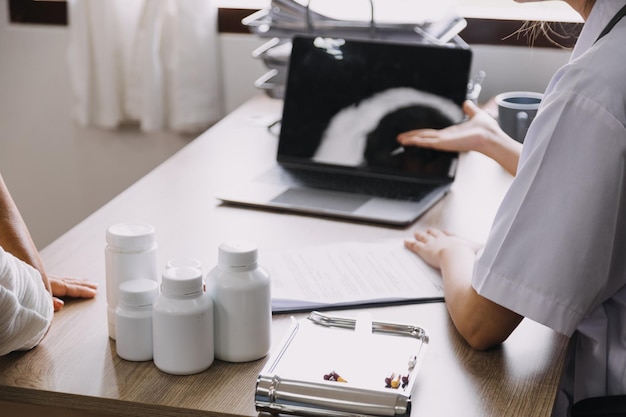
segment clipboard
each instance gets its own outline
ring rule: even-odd
[[[305,320],[294,320],[284,339],[273,353],[258,377],[255,392],[255,407],[258,412],[310,416],[388,416],[409,417],[411,408],[411,399],[421,362],[429,342],[427,332],[419,326],[371,321],[371,319],[360,317],[354,319],[328,316],[314,311]]]

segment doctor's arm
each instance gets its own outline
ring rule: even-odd
[[[523,317],[479,295],[471,285],[474,261],[479,248],[476,244],[446,233],[437,229],[429,229],[424,232],[415,232],[415,239],[406,241],[405,246],[418,255],[432,266],[441,270],[446,306],[456,329],[472,348],[479,350],[485,350],[495,346],[505,341],[521,321]]]
[[[421,129],[405,132],[398,135],[398,142],[404,146],[416,146],[441,150],[462,152],[469,151],[477,151],[493,159],[514,176],[517,170],[522,144],[507,135],[499,126],[496,120],[487,112],[479,108],[470,101],[466,101],[462,107],[468,117],[467,121],[441,130],[431,129]]]

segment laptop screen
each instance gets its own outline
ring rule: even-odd
[[[441,128],[460,122],[463,118],[461,106],[466,97],[471,60],[471,51],[463,48],[417,44],[406,44],[313,37],[294,37],[285,94],[277,161],[289,165],[301,165],[428,182],[448,182],[453,180],[457,154],[413,147],[400,147],[396,139],[398,133],[419,128]]]

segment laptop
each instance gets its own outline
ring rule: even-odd
[[[396,138],[399,133],[418,128],[442,128],[463,121],[462,103],[466,98],[472,54],[469,49],[461,47],[328,38],[310,36],[295,36],[292,42],[275,167],[246,184],[218,193],[217,198],[226,203],[267,208],[398,226],[408,226],[446,194],[455,178],[459,154],[420,148],[399,146]]]

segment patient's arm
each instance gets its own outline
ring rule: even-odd
[[[45,288],[52,294],[51,288],[48,277],[45,272],[39,253],[35,245],[16,205],[13,200],[5,183],[0,174],[0,244],[5,250],[14,256],[32,266],[41,273]]]
[[[0,176],[0,246],[6,251],[39,271],[45,287],[53,298],[54,310],[58,311],[63,307],[64,303],[59,297],[93,298],[96,294],[97,285],[83,280],[79,280],[63,277],[50,276],[46,272],[38,251],[31,237],[27,227],[17,208],[1,175]]]

